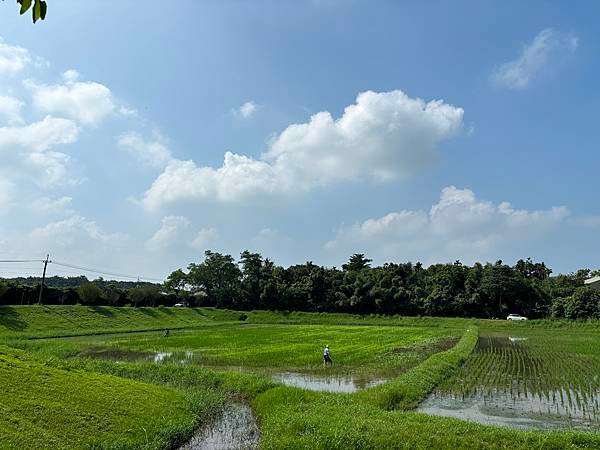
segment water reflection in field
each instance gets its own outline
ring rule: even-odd
[[[291,372],[281,372],[273,375],[273,379],[286,385],[309,390],[329,392],[350,393],[363,389],[370,388],[388,381],[382,378],[373,378],[362,376],[319,375],[306,374]]]
[[[104,359],[119,362],[142,362],[144,361],[158,363],[174,363],[185,364],[196,363],[200,361],[200,357],[197,353],[190,351],[179,351],[175,352],[171,351],[162,351],[156,352],[142,351],[114,348],[90,348],[78,354],[78,356],[91,358]]]
[[[181,447],[180,450],[199,450],[254,449],[258,447],[259,439],[259,429],[254,415],[251,409],[248,405],[240,403],[235,403],[227,406],[220,417],[212,424],[199,430],[197,434],[188,442]]]
[[[507,426],[515,428],[560,429],[570,428],[592,430],[598,429],[599,424],[594,412],[584,407],[574,410],[544,397],[523,395],[519,397],[500,391],[491,396],[476,394],[471,394],[463,398],[437,392],[432,395],[421,404],[417,411],[428,414],[470,420],[485,424]],[[560,392],[554,393],[556,398],[560,397]],[[567,394],[564,390],[561,395],[566,396]],[[594,400],[598,401],[599,395]]]
[[[526,336],[481,336],[473,354],[461,369],[457,376],[440,386],[417,409],[425,413],[471,420],[486,424],[501,425],[519,428],[558,429],[570,428],[583,429],[600,429],[600,380],[598,376],[600,361],[592,354],[558,350],[551,339],[537,343]]]
[[[109,348],[96,348],[83,351],[79,356],[92,358],[107,359],[118,362],[131,362],[135,361],[150,362],[158,364],[170,363],[181,364],[193,364],[212,369],[241,371],[246,372],[254,371],[269,376],[275,381],[286,385],[309,390],[329,392],[350,393],[369,388],[387,382],[387,378],[365,375],[315,374],[285,371],[275,371],[267,369],[255,369],[240,367],[215,366],[210,364],[205,364],[202,360],[201,355],[192,351],[178,352],[171,351],[149,352]]]

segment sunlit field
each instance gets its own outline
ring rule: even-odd
[[[291,314],[167,308],[147,309],[14,307],[0,319],[2,346],[0,368],[7,385],[2,394],[2,447],[55,448],[59,440],[66,447],[170,448],[232,438],[232,445],[268,448],[379,448],[383,447],[488,448],[551,448],[600,446],[595,419],[595,399],[597,358],[595,325],[563,324],[564,329],[548,327],[544,322],[509,324],[500,321],[309,314]],[[553,403],[561,394],[560,413],[573,420],[586,419],[585,431],[573,431],[568,421],[552,427],[555,431],[520,429],[511,422],[499,427],[482,424],[478,417],[440,417],[437,410],[423,415],[424,406],[445,396],[464,399],[479,395],[491,404],[499,393],[515,400],[534,398]],[[331,347],[334,366],[323,367],[322,350],[325,343]],[[534,419],[550,421],[547,411]]]

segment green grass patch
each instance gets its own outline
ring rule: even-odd
[[[460,367],[469,356],[475,347],[478,339],[478,329],[473,328],[466,331],[456,346],[447,351],[434,354],[418,366],[399,377],[389,382],[358,394],[363,400],[375,403],[379,407],[387,410],[398,409],[411,409],[416,407],[437,385],[458,371]]]
[[[0,346],[0,378],[2,385],[0,408],[0,448],[82,448],[86,447],[111,448],[167,448],[189,437],[197,421],[196,406],[206,404],[206,399],[195,398],[173,389],[88,371],[60,369],[46,365],[21,351]]]
[[[11,337],[38,337],[71,336],[108,333],[131,332],[147,330],[160,330],[166,328],[183,328],[201,326],[215,322],[232,321],[238,320],[240,313],[212,308],[151,308],[67,306],[50,306],[34,305],[30,306],[0,306],[0,336]]]
[[[280,369],[302,371],[337,373],[350,371],[368,372],[377,371],[390,373],[403,368],[411,361],[427,351],[426,347],[439,339],[457,337],[458,333],[444,329],[419,327],[343,326],[321,325],[223,324],[225,325],[174,332],[166,339],[157,333],[101,339],[97,337],[77,340],[80,346],[90,345],[114,347],[142,352],[153,351],[192,351],[199,355],[200,363],[211,366]],[[324,368],[322,362],[322,349],[327,344],[331,347],[334,363],[334,368]]]

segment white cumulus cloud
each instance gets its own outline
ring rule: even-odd
[[[21,126],[14,126],[0,127],[0,154],[4,150],[13,146],[19,146],[40,152],[60,144],[70,144],[76,141],[79,135],[79,128],[73,121],[66,119],[47,116],[40,121]]]
[[[211,227],[211,228],[201,228],[194,238],[189,244],[192,247],[199,250],[207,250],[212,245],[219,239],[219,234],[216,229]]]
[[[162,168],[166,166],[171,160],[172,156],[170,151],[162,141],[159,136],[155,136],[155,140],[146,140],[138,133],[134,131],[128,131],[117,138],[118,145],[130,153],[134,155],[145,164],[151,167]]]
[[[39,84],[28,79],[24,84],[32,91],[33,105],[40,112],[63,116],[89,126],[97,126],[108,116],[114,113],[117,107],[112,92],[108,87],[96,82],[82,82],[78,81],[79,74],[72,69],[63,74],[64,84],[50,85]]]
[[[151,250],[161,250],[180,239],[182,231],[186,229],[190,226],[190,222],[186,217],[180,216],[165,216],[162,220],[161,226],[146,243],[147,247]]]
[[[15,186],[13,182],[0,176],[0,214],[2,214],[9,210],[12,205],[13,205],[15,192]]]
[[[369,219],[349,227],[342,227],[334,240],[327,243],[325,247],[331,251],[351,252],[363,251],[380,260],[451,261],[458,259],[469,262],[489,258],[495,259],[504,246],[514,245],[538,238],[544,233],[567,218],[569,211],[564,207],[554,207],[548,210],[532,211],[514,209],[507,201],[497,204],[477,198],[473,191],[450,186],[443,189],[439,201],[431,207],[428,212],[419,210],[404,210],[390,213],[382,217]]]
[[[578,46],[578,40],[575,35],[558,32],[549,28],[543,30],[535,37],[533,41],[524,47],[519,57],[515,60],[503,64],[494,71],[491,78],[493,83],[497,85],[517,90],[526,88],[529,84],[551,61],[553,57],[560,53],[567,52],[574,52]]]
[[[40,215],[62,214],[73,215],[73,210],[70,209],[72,201],[72,197],[64,196],[58,198],[44,197],[46,196],[35,199],[31,204],[31,209],[33,213]]]
[[[214,200],[226,202],[240,200],[254,195],[302,192],[337,182],[361,180],[387,181],[411,175],[435,161],[439,144],[457,134],[463,126],[463,109],[438,100],[426,102],[418,98],[410,98],[400,90],[380,93],[369,91],[359,94],[355,103],[345,108],[343,115],[335,120],[329,112],[316,113],[307,123],[290,125],[270,143],[268,150],[258,159],[229,152],[225,153],[223,165],[217,168],[196,165],[193,161],[172,160],[144,195],[143,204],[149,209],[157,209],[164,205],[184,200]]]
[[[18,125],[23,123],[24,121],[21,115],[21,110],[24,104],[23,102],[13,97],[9,96],[0,96],[0,117],[4,118],[4,119],[8,125]]]
[[[94,245],[100,245],[103,243],[109,243],[113,244],[117,241],[123,241],[127,237],[120,233],[109,233],[104,231],[95,221],[89,220],[84,217],[77,215],[73,215],[63,220],[49,223],[45,226],[33,229],[27,236],[30,246],[41,248],[51,248],[55,253],[61,250],[71,250],[74,245],[87,241],[93,241]]]
[[[48,116],[40,121],[25,125],[0,127],[0,171],[13,177],[30,176],[36,184],[46,187],[57,184],[72,184],[78,181],[73,177],[67,176],[67,167],[70,161],[70,157],[64,153],[52,150],[57,145],[71,144],[77,140],[80,131],[77,125],[71,120]]]
[[[1,37],[0,40],[0,74],[6,74],[13,75],[22,71],[31,61],[31,57],[27,49],[17,46],[7,45]]]

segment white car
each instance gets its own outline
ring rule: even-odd
[[[174,307],[186,307],[188,306],[187,303],[181,302],[174,304]]]
[[[528,320],[527,317],[522,316],[517,314],[510,314],[507,316],[507,320],[515,321],[519,321]]]

